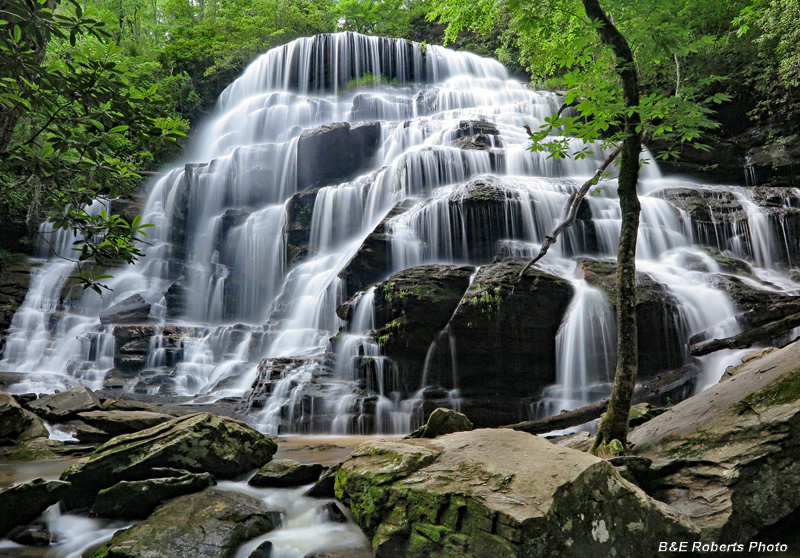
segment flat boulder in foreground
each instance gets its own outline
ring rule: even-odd
[[[657,555],[659,541],[697,539],[696,530],[682,514],[646,495],[642,490],[623,479],[610,463],[588,454],[554,445],[543,439],[525,433],[508,430],[477,430],[454,433],[431,440],[372,441],[359,445],[343,463],[336,476],[335,495],[352,509],[354,518],[372,541],[376,557],[435,558],[455,555],[472,558],[512,558],[608,556],[637,558]]]
[[[784,348],[766,353],[736,368],[736,372],[711,388],[676,405],[667,412],[636,428],[628,437],[636,454],[653,460],[647,492],[685,513],[702,529],[702,539],[719,543],[747,540],[800,507],[800,395],[800,341]]]

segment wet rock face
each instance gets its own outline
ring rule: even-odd
[[[614,556],[631,558],[651,555],[659,540],[694,540],[697,535],[690,523],[676,511],[648,497],[645,493],[623,479],[611,464],[587,454],[553,445],[541,438],[507,430],[478,430],[452,434],[432,440],[370,441],[358,446],[342,464],[336,476],[336,496],[349,506],[355,518],[370,539],[376,556],[402,556],[408,558],[434,558],[457,555],[479,558],[573,556]]]
[[[375,292],[375,330],[372,337],[382,346],[382,353],[398,364],[400,383],[397,390],[411,395],[425,385],[441,387],[423,396],[431,404],[422,408],[426,416],[450,397],[447,390],[460,389],[464,413],[478,426],[499,426],[527,418],[527,406],[546,386],[555,382],[555,336],[573,293],[571,285],[565,280],[534,270],[521,279],[517,276],[524,265],[522,261],[506,260],[480,267],[470,288],[466,289],[477,269],[470,266],[431,265],[412,268],[396,273],[377,286]],[[457,385],[453,384],[453,354],[457,371]],[[348,309],[340,307],[339,316],[347,319]]]
[[[287,214],[284,232],[286,236],[287,263],[290,267],[300,260],[304,259],[308,252],[313,212],[318,190],[298,192],[290,199],[286,207]]]
[[[659,283],[643,272],[637,272],[636,306],[637,318],[639,361],[639,378],[651,378],[661,372],[678,369],[684,365],[688,356],[684,346],[688,340],[688,333],[682,326],[678,302],[667,290],[665,286]],[[614,261],[578,258],[578,270],[589,284],[603,290],[612,308],[616,308],[616,265]]]
[[[742,239],[753,239],[754,228],[764,227],[772,232],[778,241],[777,245],[767,246],[767,254],[755,253],[750,249],[743,255],[752,260],[768,258],[789,267],[800,261],[800,244],[792,241],[800,236],[800,199],[793,188],[767,187],[752,187],[738,195],[730,191],[702,188],[666,188],[653,194],[669,201],[679,209],[685,211],[691,220],[695,241],[700,244],[723,250],[741,250]]]
[[[528,418],[527,405],[548,385],[555,383],[556,335],[573,294],[572,286],[565,280],[534,269],[529,270],[523,278],[517,277],[526,262],[520,260],[503,260],[480,268],[471,286],[464,295],[450,323],[450,331],[455,341],[456,362],[462,399],[462,410],[477,427],[509,424]],[[446,386],[452,372],[445,359],[430,370],[431,382]]]
[[[170,467],[184,469],[194,473],[208,472],[219,478],[230,478],[259,467],[271,459],[277,449],[276,443],[241,422],[204,413],[181,417],[137,433],[119,436],[101,446],[89,457],[74,464],[62,474],[62,479],[72,483],[77,493],[67,507],[79,507],[91,505],[97,492],[124,480],[139,480],[151,477],[151,469],[159,467]]]
[[[241,544],[276,528],[280,521],[280,512],[266,509],[261,501],[246,495],[212,488],[202,492],[176,498],[162,505],[148,518],[129,529],[119,532],[94,554],[94,558],[149,558],[159,556],[181,556],[201,558],[232,558]]]
[[[136,383],[139,373],[145,368],[151,347],[151,341],[154,336],[160,335],[159,347],[163,355],[165,365],[169,367],[175,366],[183,358],[183,337],[200,335],[206,330],[191,326],[171,326],[157,327],[145,324],[129,324],[127,325],[116,325],[113,330],[116,351],[114,355],[114,363],[115,369],[106,376],[105,383],[107,388],[125,387],[132,388]]]
[[[398,203],[366,238],[353,257],[344,267],[338,277],[344,282],[345,293],[348,298],[365,289],[370,285],[386,278],[392,268],[392,252],[390,223],[391,219],[404,212],[410,207],[410,203]]]
[[[6,331],[10,326],[14,314],[24,301],[30,283],[31,273],[31,266],[23,255],[0,258],[0,352],[4,349]]]
[[[484,150],[496,147],[504,147],[500,137],[499,131],[495,125],[489,122],[481,120],[482,121],[461,121],[456,129],[451,135],[454,147],[469,150]]]
[[[382,347],[383,353],[397,363],[400,370],[401,384],[400,389],[406,393],[412,393],[421,387],[423,365],[430,345],[448,323],[468,286],[475,269],[470,266],[429,265],[412,268],[396,273],[377,286],[375,292],[375,319],[376,329],[373,336]]]
[[[797,482],[800,467],[800,341],[781,349],[756,353],[732,375],[717,385],[674,406],[667,412],[634,429],[628,437],[637,455],[651,459],[650,481],[645,488],[654,497],[675,507],[690,517],[701,528],[703,540],[721,543],[747,540],[763,529],[800,508],[800,487]]]
[[[367,122],[354,125],[344,122],[322,125],[304,131],[299,138],[297,148],[297,173],[298,188],[302,190],[318,185],[349,180],[369,168],[377,151],[380,137],[380,122]]]

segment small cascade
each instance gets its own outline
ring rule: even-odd
[[[613,311],[605,295],[600,289],[589,286],[584,279],[576,279],[572,281],[575,294],[556,338],[556,369],[557,385],[546,388],[532,415],[542,417],[555,415],[564,410],[573,410],[605,397],[610,393],[616,366],[616,329]]]

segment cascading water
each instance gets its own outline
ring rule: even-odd
[[[124,389],[145,393],[187,395],[202,403],[227,396],[248,399],[253,424],[268,432],[402,433],[422,420],[417,403],[426,383],[403,392],[397,369],[372,338],[374,288],[361,293],[347,325],[335,312],[354,292],[341,273],[376,227],[383,226],[391,246],[381,276],[426,263],[488,264],[497,255],[531,256],[557,223],[565,201],[595,169],[605,154],[599,152],[580,161],[556,159],[529,150],[524,124],[536,128],[561,105],[558,95],[534,91],[513,80],[497,61],[405,41],[342,33],[301,39],[272,50],[253,63],[220,97],[218,115],[197,134],[191,162],[169,172],[151,186],[142,219],[153,224],[142,263],[116,272],[104,299],[90,292],[77,300],[61,298],[72,265],[58,258],[49,259],[36,274],[26,302],[15,317],[0,369],[25,374],[25,381],[12,389],[48,393],[79,381],[99,388],[106,370],[120,367],[113,342],[140,343],[146,354],[122,371]],[[684,184],[662,178],[652,163],[643,173],[639,266],[669,293],[675,310],[673,329],[684,337],[714,327],[726,335],[737,331],[731,300],[707,280],[720,268],[697,244],[708,245],[754,263],[754,276],[783,291],[798,288],[785,271],[794,252],[786,232],[778,239],[770,217],[742,189],[714,187],[737,200],[746,218],[732,224],[720,217],[717,229],[698,225],[683,207],[661,194]],[[594,400],[613,372],[613,300],[575,276],[575,256],[613,257],[619,233],[619,209],[613,179],[585,201],[585,213],[542,262],[548,270],[572,282],[576,294],[557,339],[557,384],[545,394],[549,414]],[[146,339],[131,339],[125,325],[100,326],[98,312],[138,292],[151,306]],[[451,354],[452,390],[459,388],[455,354],[458,340],[447,327],[431,351]],[[722,370],[708,359],[707,378],[719,377]],[[783,205],[800,206],[800,195],[789,195]],[[782,242],[789,260],[771,249]]]

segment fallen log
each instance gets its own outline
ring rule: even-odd
[[[796,313],[800,312],[800,297],[789,301],[775,303],[770,305],[738,314],[734,318],[736,322],[748,328],[755,328],[780,320]],[[714,327],[693,335],[689,340],[689,346],[698,345],[712,338]]]
[[[536,435],[558,430],[562,430],[583,424],[598,419],[606,410],[609,399],[605,399],[600,402],[571,411],[563,411],[558,415],[537,420],[518,423],[501,427],[527,432]]]
[[[527,421],[501,427],[527,432],[536,435],[578,426],[599,418],[606,410],[608,398],[595,403],[572,411],[562,411],[559,415],[531,421]],[[700,371],[698,367],[691,365],[662,375],[647,384],[641,385],[635,389],[632,404],[647,403],[660,404],[659,400],[665,395],[678,392],[696,377]],[[676,402],[680,399],[676,397]]]
[[[689,349],[692,356],[701,356],[725,349],[744,349],[749,348],[758,343],[770,341],[781,335],[786,333],[797,327],[800,327],[800,313],[796,313],[779,320],[751,329],[747,331],[727,338],[717,339],[693,346]]]

